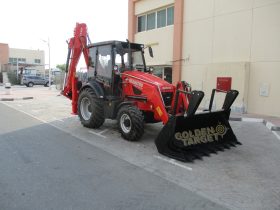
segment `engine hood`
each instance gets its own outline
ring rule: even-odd
[[[135,70],[136,71],[126,71],[122,73],[122,76],[125,77],[130,77],[136,79],[138,79],[144,82],[152,83],[155,85],[160,87],[161,91],[167,91],[169,92],[174,90],[174,86],[166,81],[152,74]]]

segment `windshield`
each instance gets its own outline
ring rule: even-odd
[[[134,51],[136,52],[132,52],[132,63],[133,69],[145,70],[144,69],[144,64],[142,55],[142,51]]]
[[[115,65],[117,65],[121,71],[129,69],[137,69],[143,71],[145,70],[145,65],[144,58],[142,50],[131,49],[131,62],[132,66],[130,66],[129,61],[129,49],[123,48],[123,49],[115,51]]]

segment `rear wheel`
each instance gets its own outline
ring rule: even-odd
[[[85,89],[80,93],[78,101],[78,114],[81,122],[83,126],[90,128],[98,128],[103,125],[104,121],[105,121],[104,114],[104,105],[103,100],[96,97],[96,95],[92,89]]]
[[[142,136],[144,132],[144,118],[141,111],[136,107],[132,105],[126,105],[122,107],[121,108],[118,112],[117,118],[118,122],[118,128],[123,138],[129,141],[135,141],[139,140]]]

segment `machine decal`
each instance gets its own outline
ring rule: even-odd
[[[219,124],[214,128],[213,126],[209,127],[206,127],[198,129],[190,130],[186,130],[182,132],[179,132],[175,133],[175,139],[180,140],[178,141],[183,141],[184,145],[187,146],[205,143],[216,141],[219,141],[226,133],[228,129],[225,125]]]
[[[163,89],[161,90],[172,90],[172,87],[167,86],[165,86],[161,88]]]
[[[129,78],[129,83],[133,84],[134,86],[140,89],[144,88],[143,87],[143,83],[139,81],[135,80],[131,78]]]
[[[157,105],[156,110],[157,112],[160,117],[164,114],[163,113],[160,107],[158,106]]]

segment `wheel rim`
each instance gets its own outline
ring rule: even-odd
[[[89,120],[92,114],[90,104],[91,106],[90,100],[86,97],[82,99],[81,102],[80,108],[82,117],[85,119],[83,120]]]
[[[129,133],[131,130],[131,120],[129,115],[127,114],[123,114],[121,117],[120,121],[120,125],[123,132],[125,133]]]

